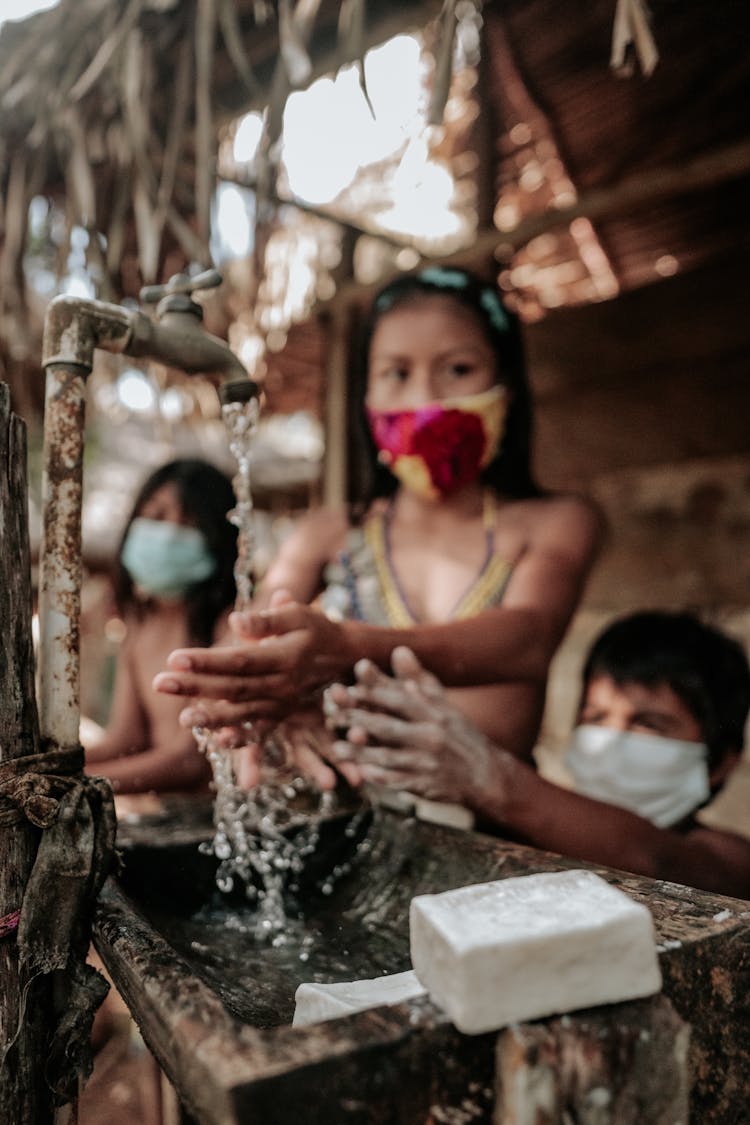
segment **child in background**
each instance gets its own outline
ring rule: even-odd
[[[403,790],[431,799],[456,801],[512,839],[578,859],[745,898],[750,897],[750,838],[703,826],[694,815],[725,782],[739,761],[750,704],[750,666],[741,644],[688,614],[654,611],[635,614],[609,626],[594,644],[585,663],[579,718],[565,758],[577,788],[570,791],[541,778],[533,769],[494,744],[451,705],[438,681],[421,667],[414,654],[400,647],[393,654],[394,681],[365,660],[358,665],[355,686],[334,685],[328,692],[329,721],[347,736],[334,744],[335,757],[357,771],[357,780]]]
[[[211,769],[197,749],[191,732],[179,725],[177,701],[154,694],[150,683],[172,649],[185,644],[208,645],[217,639],[235,599],[234,569],[237,532],[226,516],[235,503],[231,483],[220,470],[200,459],[180,459],[160,467],[145,481],[137,497],[119,547],[115,578],[115,593],[118,609],[128,629],[119,653],[109,722],[101,735],[85,744],[87,772],[109,778],[116,793],[205,789]]]

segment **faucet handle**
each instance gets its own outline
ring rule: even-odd
[[[189,299],[194,291],[213,288],[222,283],[222,275],[215,269],[208,269],[194,276],[182,273],[174,274],[164,285],[151,285],[141,288],[139,296],[144,303],[156,303],[167,297],[175,295],[186,295]]]

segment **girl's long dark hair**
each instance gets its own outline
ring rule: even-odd
[[[137,597],[131,577],[121,562],[122,547],[132,522],[139,516],[145,503],[164,485],[171,484],[175,487],[184,516],[202,532],[217,564],[214,574],[191,588],[185,598],[188,632],[191,641],[199,645],[208,645],[212,642],[215,625],[222,612],[234,603],[236,592],[234,573],[237,545],[237,529],[227,520],[227,514],[234,505],[235,498],[231,482],[218,468],[200,459],[178,459],[161,466],[146,479],[136,497],[119,545],[114,573],[114,591],[119,612],[124,615],[130,611],[141,617],[146,610],[144,603]]]
[[[401,276],[384,287],[375,298],[364,326],[361,348],[353,390],[354,426],[357,444],[364,454],[364,464],[351,499],[365,504],[376,497],[392,495],[399,482],[378,459],[378,451],[372,438],[365,411],[369,351],[374,332],[382,317],[397,308],[434,296],[453,301],[473,314],[478,328],[491,346],[496,357],[497,380],[508,388],[511,395],[504,436],[499,452],[482,474],[483,481],[498,493],[518,499],[543,495],[532,473],[532,402],[527,378],[520,324],[517,317],[504,306],[495,286],[487,284],[471,273],[453,268],[430,267],[418,273]]]

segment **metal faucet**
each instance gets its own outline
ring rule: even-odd
[[[99,301],[61,295],[51,301],[44,320],[43,363],[46,374],[43,474],[44,503],[39,586],[39,707],[41,736],[61,748],[79,744],[80,700],[79,624],[82,569],[81,552],[81,521],[85,411],[85,380],[92,370],[96,348],[137,358],[148,358],[183,371],[224,376],[238,392],[251,381],[244,366],[225,342],[201,328],[203,309],[191,296],[196,290],[216,287],[223,280],[217,271],[211,269],[192,278],[178,273],[163,286],[149,286],[140,291],[141,300],[156,304],[155,321],[141,311]]]
[[[217,286],[223,281],[217,270],[209,270],[192,278],[182,274],[174,275],[164,286],[147,286],[140,291],[141,300],[147,303],[156,303],[155,320],[138,310],[98,301],[62,295],[51,300],[45,320],[43,344],[43,365],[72,364],[91,373],[95,348],[139,358],[147,358],[190,373],[218,374],[239,379],[248,378],[244,366],[223,340],[206,332],[202,327],[203,309],[192,298],[192,292]]]

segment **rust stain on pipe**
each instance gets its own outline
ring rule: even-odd
[[[42,734],[61,745],[75,744],[78,739],[81,558],[81,516],[85,407],[85,382],[81,368],[76,365],[50,364],[48,368],[44,452],[45,502],[40,574],[40,722]]]
[[[93,300],[62,295],[53,299],[48,307],[45,319],[43,342],[43,366],[57,363],[74,364],[83,369],[87,375],[92,370],[94,349],[98,347],[111,352],[124,352],[132,336],[134,313],[117,305]]]

